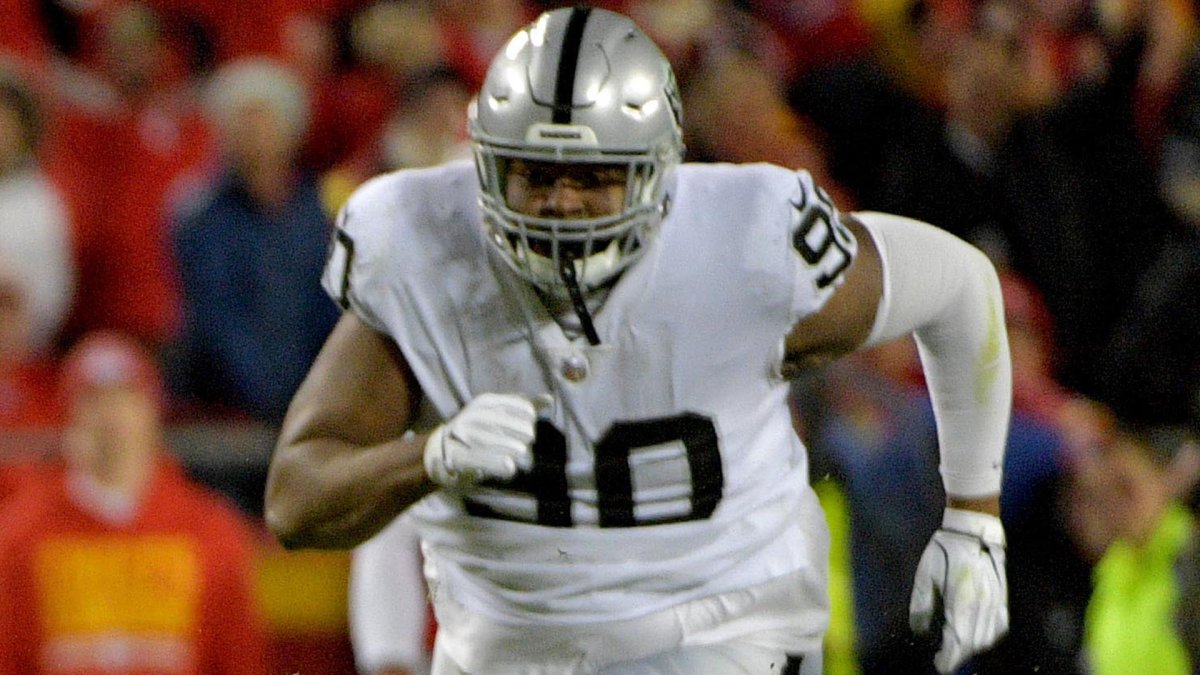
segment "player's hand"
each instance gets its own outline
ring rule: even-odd
[[[973,655],[991,646],[1008,631],[1009,621],[1005,564],[1005,537],[1001,521],[994,516],[976,511],[946,508],[942,527],[934,533],[919,562],[910,603],[910,622],[915,633],[927,635],[935,628],[934,613],[941,610],[942,645],[934,658],[934,665],[941,674],[951,673]]]
[[[531,444],[534,440],[537,415],[534,403],[525,397],[509,394],[484,393],[472,400],[450,420],[433,431],[426,442],[424,453],[424,465],[427,473],[434,482],[447,487],[466,487],[486,479],[511,479],[519,469],[529,469],[532,464]]]

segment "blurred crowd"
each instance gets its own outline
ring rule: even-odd
[[[1010,541],[1013,636],[975,666],[982,672],[1134,673],[1139,659],[1171,654],[1181,673],[1200,665],[1200,557],[1192,540],[1200,426],[1200,1],[1172,0],[603,0],[595,4],[629,14],[665,49],[681,82],[689,160],[767,161],[810,170],[843,210],[882,210],[927,220],[979,245],[1002,271],[1014,362],[1015,402],[1003,500]],[[262,536],[259,509],[270,435],[339,312],[318,284],[335,213],[355,187],[379,172],[466,157],[465,106],[503,40],[542,10],[562,3],[534,0],[260,0],[251,6],[219,0],[0,0],[0,506],[28,499],[35,485],[47,504],[95,469],[83,465],[31,472],[27,460],[63,460],[62,431],[80,425],[81,405],[67,356],[99,339],[146,357],[162,380],[150,444],[172,448],[187,472],[162,457],[169,481],[214,487],[248,530],[227,535],[244,558]],[[911,343],[899,343],[855,356],[796,385],[797,422],[814,455],[814,480],[833,483],[846,495],[854,658],[826,660],[868,673],[924,673],[929,649],[909,639],[905,615],[911,571],[941,511],[933,423]],[[137,518],[111,505],[138,504],[144,478],[114,486],[94,515],[115,532],[130,533]],[[31,548],[36,524],[9,528],[0,514],[0,546]],[[268,448],[233,441],[259,428]],[[68,642],[54,653],[77,656],[84,647]]]

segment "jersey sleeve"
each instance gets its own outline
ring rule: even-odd
[[[345,311],[351,312],[379,334],[387,336],[396,344],[427,397],[441,415],[457,409],[468,393],[458,372],[465,369],[464,341],[457,338],[458,324],[448,325],[444,318],[463,304],[462,296],[475,301],[478,288],[469,285],[485,276],[478,273],[487,244],[479,218],[475,168],[467,159],[428,168],[398,170],[372,178],[355,191],[337,217],[322,278],[323,289]]]
[[[385,243],[371,228],[377,223],[366,214],[373,209],[364,197],[360,197],[361,190],[339,211],[331,237],[326,263],[321,280],[324,289],[343,311],[351,311],[371,327],[380,332],[387,332],[382,311],[373,293],[377,296],[379,283],[371,262],[377,255],[377,247]]]
[[[821,310],[842,282],[857,254],[858,246],[856,239],[842,221],[840,213],[826,192],[815,183],[807,171],[801,170],[794,173],[793,185],[788,200],[790,218],[788,239],[794,254],[791,258],[794,271],[794,290],[791,310],[793,323]]]

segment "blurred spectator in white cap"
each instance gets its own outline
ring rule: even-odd
[[[222,174],[209,190],[182,212],[173,233],[184,298],[184,328],[171,377],[177,392],[207,411],[242,414],[271,425],[279,420],[339,313],[318,284],[332,227],[323,210],[317,179],[299,167],[297,157],[309,123],[309,95],[301,79],[283,64],[262,57],[231,62],[214,73],[207,92],[207,109],[219,132],[223,157]]]

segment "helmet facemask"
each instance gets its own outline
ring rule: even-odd
[[[489,239],[509,266],[521,277],[548,294],[566,297],[562,266],[572,264],[575,278],[585,292],[604,286],[643,255],[664,213],[665,197],[664,177],[673,162],[653,161],[637,156],[564,155],[563,160],[548,159],[546,155],[477,142],[475,150],[483,189],[481,203]],[[605,213],[546,217],[523,212],[507,198],[509,171],[515,161],[530,161],[552,170],[553,164],[563,164],[567,169],[592,168],[620,171],[624,178],[622,202],[616,211]]]

